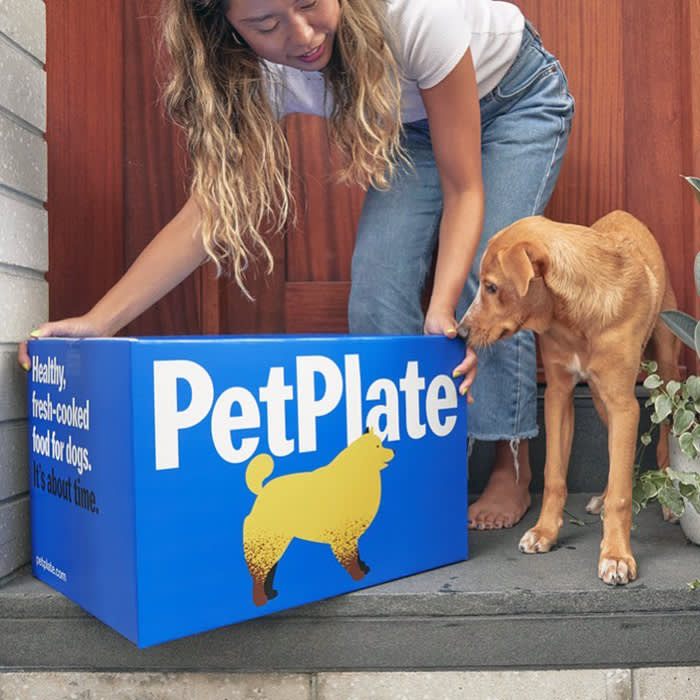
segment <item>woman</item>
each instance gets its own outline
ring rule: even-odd
[[[432,333],[454,337],[456,324],[478,287],[478,262],[486,242],[497,230],[522,217],[543,212],[557,178],[574,110],[562,71],[514,4],[489,0],[250,0],[169,0],[165,7],[164,36],[173,61],[173,76],[165,92],[170,114],[186,131],[194,173],[190,199],[173,220],[157,235],[124,276],[85,316],[41,325],[32,335],[111,335],[166,293],[206,258],[230,272],[245,291],[243,274],[249,260],[259,255],[273,261],[260,229],[271,219],[281,231],[290,211],[289,154],[278,119],[295,110],[327,116],[331,136],[346,156],[344,178],[368,187],[353,257],[349,320],[351,333]],[[459,390],[475,401],[469,420],[470,438],[496,441],[495,465],[484,495],[469,508],[470,527],[495,528],[513,526],[529,507],[527,440],[537,434],[534,339],[523,333],[482,353],[477,381],[475,357],[470,349],[454,373],[463,377]],[[434,284],[425,316],[420,298],[436,250]],[[25,342],[19,347],[20,364],[30,367]]]

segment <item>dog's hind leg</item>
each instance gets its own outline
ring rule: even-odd
[[[680,341],[659,318],[653,331],[645,352],[645,357],[655,360],[658,366],[658,373],[665,383],[671,380],[680,381],[679,357],[681,345]],[[659,425],[659,434],[656,453],[657,468],[664,470],[669,466],[669,441],[670,427],[666,422]],[[663,309],[676,309],[675,298],[669,287],[664,298]],[[678,519],[668,508],[662,507],[664,519],[675,523]]]
[[[665,383],[671,380],[680,381],[680,373],[678,365],[678,354],[680,350],[680,342],[676,337],[663,323],[659,322],[653,333],[648,346],[648,356],[656,361],[658,366],[658,374]],[[668,437],[670,430],[669,424],[663,423],[659,426],[659,438],[657,446],[657,464],[660,469],[665,469],[668,465]]]
[[[659,376],[666,382],[673,379],[679,381],[680,377],[679,363],[680,341],[659,318],[644,352],[645,359],[657,361]],[[663,423],[659,427],[659,435],[656,452],[657,467],[666,470],[669,462],[669,453],[668,440],[670,429],[669,424]],[[605,490],[602,495],[591,498],[585,509],[590,513],[600,514],[606,494]],[[599,397],[592,391],[594,404],[604,424],[608,425],[606,410]],[[664,297],[662,309],[676,309],[676,302],[673,292],[669,287]],[[664,506],[663,511],[664,519],[676,522],[677,518]]]
[[[338,540],[331,542],[331,547],[334,555],[338,561],[348,572],[355,581],[361,580],[369,570],[369,566],[360,560],[358,542],[357,538],[348,540]]]
[[[607,489],[604,489],[601,495],[592,497],[587,504],[585,508],[588,513],[598,515],[602,511]],[[590,387],[593,404],[601,420],[607,429],[608,427],[608,421],[607,412],[604,404],[596,393],[594,388]]]

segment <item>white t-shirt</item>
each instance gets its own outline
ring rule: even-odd
[[[387,0],[388,21],[395,34],[395,52],[402,74],[402,122],[409,122],[427,118],[419,90],[431,88],[443,80],[458,63],[467,50],[471,49],[480,99],[497,85],[512,63],[520,47],[525,20],[518,7],[509,2],[494,0]],[[271,79],[268,85],[268,93],[279,116],[295,112],[299,112],[328,116],[331,110],[331,96],[326,94],[323,77],[320,72],[310,72],[276,64],[268,63]]]

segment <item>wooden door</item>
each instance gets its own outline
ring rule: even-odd
[[[186,197],[187,167],[177,131],[164,120],[159,104],[155,47],[158,0],[51,0],[47,5],[48,36],[49,152],[50,306],[52,319],[84,312],[114,283],[151,237],[175,213]],[[700,52],[700,0],[516,0],[565,68],[577,109],[569,148],[559,182],[547,212],[554,219],[587,224],[614,208],[626,208],[649,224],[665,252],[681,308],[696,315],[700,310],[691,271],[695,251],[700,247],[700,209],[679,174],[700,174],[700,78],[695,70]],[[131,334],[169,334],[345,331],[350,259],[363,191],[333,184],[334,155],[328,148],[323,121],[317,118],[295,115],[285,123],[295,163],[298,224],[272,243],[277,265],[271,278],[259,272],[249,278],[257,302],[249,303],[229,280],[215,279],[210,268],[202,268],[124,331]],[[688,351],[685,360],[694,367],[694,355]]]

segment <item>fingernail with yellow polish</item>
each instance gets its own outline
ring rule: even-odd
[[[456,378],[462,375],[462,371],[458,369],[455,369],[452,374],[452,378]]]
[[[460,388],[459,391],[461,395],[465,395],[467,393],[468,389],[468,387],[464,386]]]
[[[27,372],[30,370],[30,366],[29,363],[22,363],[21,365],[23,369]]]
[[[29,333],[30,337],[37,338],[41,337],[41,331],[37,329],[33,330]]]

